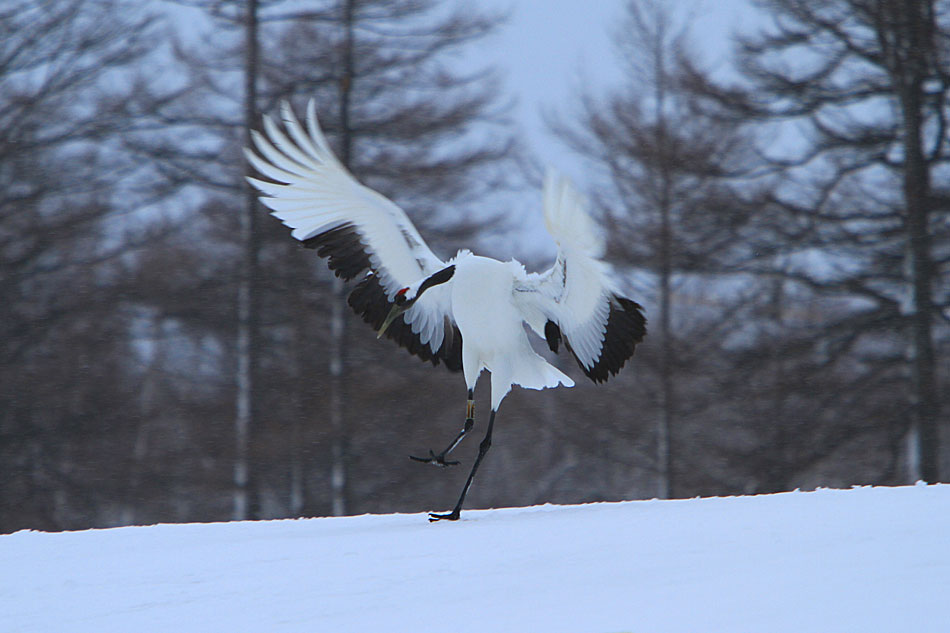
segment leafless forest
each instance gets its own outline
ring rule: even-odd
[[[464,421],[464,383],[458,374],[422,363],[368,329],[347,309],[342,288],[314,252],[303,248],[257,202],[245,182],[247,133],[287,99],[299,113],[312,97],[337,154],[358,178],[403,205],[440,256],[466,245],[487,254],[521,211],[484,203],[493,197],[537,189],[543,159],[525,152],[497,69],[460,70],[459,52],[476,50],[505,17],[474,10],[475,3],[431,0],[168,0],[4,0],[0,16],[0,533],[26,528],[54,530],[150,523],[423,511],[449,507],[468,471],[412,463],[407,456],[445,445]],[[696,14],[691,32],[659,2],[628,0],[614,38],[625,81],[606,91],[586,91],[549,114],[550,127],[590,170],[581,185],[609,236],[609,258],[648,313],[649,335],[626,370],[605,385],[593,385],[563,354],[557,363],[579,383],[575,389],[512,392],[500,410],[494,447],[469,498],[470,507],[759,493],[825,486],[947,481],[950,462],[950,184],[950,0],[767,0],[759,30],[735,38],[731,74],[715,73],[705,65]],[[190,32],[168,17],[184,9],[200,13],[212,29]],[[486,380],[477,392],[479,413],[488,412]],[[458,451],[469,465],[477,441]]]

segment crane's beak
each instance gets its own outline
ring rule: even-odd
[[[377,335],[377,339],[381,338],[393,321],[396,319],[408,309],[408,306],[402,305],[394,305],[378,331]]]

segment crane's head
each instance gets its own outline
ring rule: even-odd
[[[454,276],[455,268],[454,264],[397,291],[392,300],[392,308],[378,331],[377,339],[383,335],[394,320],[412,307],[425,291],[432,287],[448,282]]]

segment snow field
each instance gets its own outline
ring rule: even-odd
[[[950,632],[950,485],[920,486],[798,492],[764,496],[535,507],[463,512],[461,522],[429,524],[424,513],[218,524],[164,525],[66,533],[21,532],[0,537],[0,632],[70,632],[151,631],[198,632],[443,631],[763,633],[782,632]]]

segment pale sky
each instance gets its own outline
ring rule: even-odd
[[[589,176],[582,161],[571,153],[547,128],[542,113],[545,109],[567,117],[576,105],[578,91],[585,86],[598,90],[622,80],[619,61],[614,49],[613,34],[623,19],[626,0],[479,0],[479,4],[491,10],[508,11],[509,19],[498,32],[472,47],[473,61],[479,65],[492,65],[502,70],[506,92],[517,99],[513,115],[518,123],[532,153],[544,167],[551,166],[568,175],[583,189]],[[694,47],[704,53],[703,62],[712,68],[727,67],[730,48],[730,34],[734,29],[748,28],[755,19],[748,0],[667,0],[692,23],[691,39]],[[524,226],[541,255],[554,257],[554,249],[543,228],[539,192],[525,192],[523,205],[528,211]],[[509,254],[516,256],[524,255],[525,241],[520,238]],[[508,257],[509,248],[502,248],[497,256]]]
[[[616,26],[623,20],[625,0],[479,0],[480,4],[490,9],[509,10],[509,21],[488,41],[477,45],[479,56],[484,55],[484,62],[501,68],[505,76],[507,90],[517,98],[516,115],[539,158],[579,179],[575,162],[564,154],[564,149],[553,139],[543,123],[541,109],[552,109],[566,114],[574,104],[577,91],[583,86],[604,87],[622,79],[612,39]],[[703,62],[716,66],[726,65],[729,51],[729,35],[732,29],[747,26],[752,18],[748,0],[668,0],[668,4],[690,18],[693,25],[692,39],[695,46],[709,53]]]

